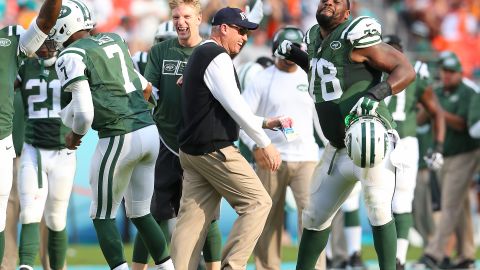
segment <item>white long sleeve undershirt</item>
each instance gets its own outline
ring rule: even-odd
[[[88,130],[91,126],[93,121],[94,115],[94,111],[92,98],[89,86],[87,80],[80,80],[69,85],[65,91],[69,91],[72,92],[71,110],[73,111],[73,123],[71,128],[73,132],[80,135],[84,135]]]
[[[264,118],[254,115],[249,107],[241,95],[236,83],[234,70],[232,61],[229,55],[225,53],[222,53],[215,57],[207,68],[204,75],[204,81],[214,97],[219,101],[228,113],[250,137],[254,140],[258,147],[262,148],[268,146],[271,142],[271,141],[262,128],[262,125]]]

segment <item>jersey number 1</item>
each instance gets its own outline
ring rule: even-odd
[[[123,85],[126,92],[127,93],[129,93],[135,91],[136,89],[134,85],[130,80],[128,73],[128,68],[127,68],[124,55],[119,45],[115,44],[111,45],[110,45],[103,48],[108,58],[111,59],[115,57],[115,54],[118,54],[120,61],[120,65],[122,74],[124,81],[124,85]]]

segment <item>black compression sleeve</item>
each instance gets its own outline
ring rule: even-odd
[[[368,90],[367,95],[369,95],[375,99],[375,100],[380,101],[387,97],[392,95],[392,89],[390,85],[385,81],[384,81],[380,83]]]
[[[293,46],[291,47],[290,56],[286,59],[294,62],[299,66],[306,72],[308,73],[309,66],[308,59],[308,54],[300,49],[300,48],[296,46]]]

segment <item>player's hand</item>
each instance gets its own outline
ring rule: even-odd
[[[68,149],[72,150],[76,150],[81,143],[82,142],[81,139],[83,136],[75,133],[72,131],[71,131],[65,135],[65,144]]]
[[[293,124],[293,119],[289,117],[281,116],[276,116],[278,117],[269,118],[265,118],[261,128],[275,130],[278,128],[278,129],[282,128],[291,127]]]
[[[425,156],[423,158],[427,165],[429,169],[434,170],[439,170],[443,165],[444,161],[442,153],[441,153],[437,151],[429,150]]]
[[[354,113],[358,116],[371,115],[376,116],[377,114],[376,109],[378,108],[379,102],[372,98],[367,95],[368,96],[361,97],[351,110],[350,113]]]
[[[183,75],[179,77],[176,83],[176,84],[181,88],[183,84]]]
[[[258,165],[265,169],[268,169],[273,172],[278,170],[282,162],[280,154],[277,150],[273,144],[270,144],[264,148],[258,148],[253,152],[257,151],[256,155],[254,152],[254,157],[257,158],[257,155],[259,159],[258,162],[256,158],[256,160]]]
[[[289,57],[291,52],[293,43],[292,42],[288,40],[284,40],[278,47],[273,54],[277,57],[284,59]]]

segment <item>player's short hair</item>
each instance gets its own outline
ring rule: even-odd
[[[199,15],[201,12],[201,5],[199,0],[169,0],[169,4],[170,10],[172,10],[176,8],[182,4],[189,5],[191,5],[196,11]]]

